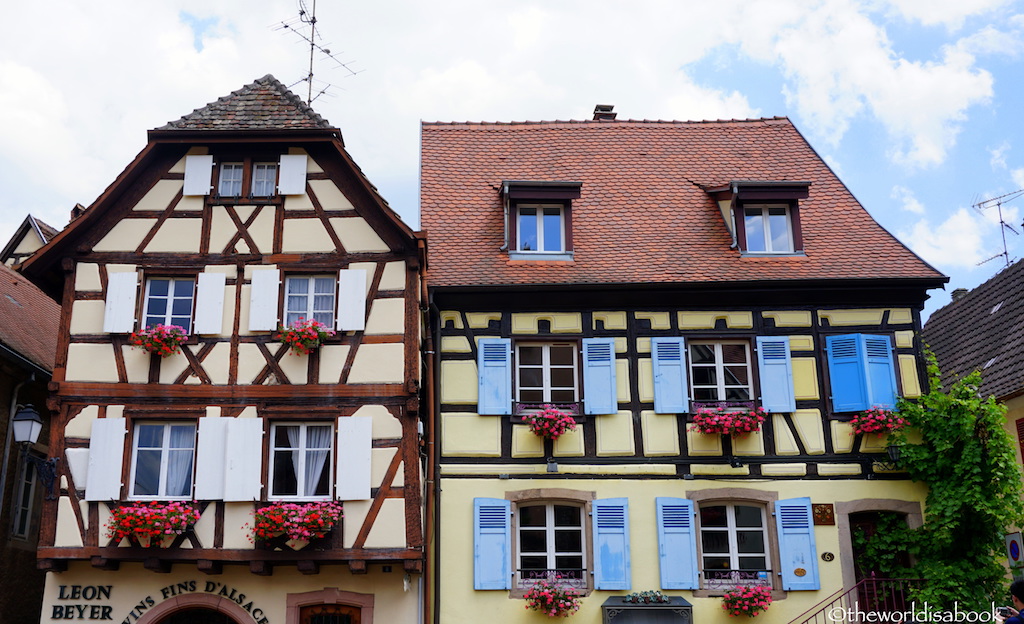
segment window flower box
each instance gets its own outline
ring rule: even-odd
[[[154,502],[123,505],[113,508],[107,526],[108,535],[116,544],[127,538],[130,543],[145,546],[167,546],[173,538],[186,532],[199,520],[199,512],[192,503],[174,501],[172,502]]]
[[[525,594],[526,609],[537,611],[549,617],[567,617],[579,610],[582,600],[582,591],[571,586],[563,580],[558,573],[551,573],[545,578],[536,580]]]
[[[152,326],[132,332],[129,337],[129,344],[134,347],[142,349],[152,354],[167,357],[177,353],[180,349],[180,345],[188,340],[188,336],[182,326],[157,324]]]
[[[329,337],[334,336],[335,332],[326,325],[314,319],[300,318],[287,326],[280,326],[276,338],[280,342],[286,344],[290,349],[292,355],[305,355],[320,347]]]
[[[723,596],[722,606],[731,617],[737,617],[741,616],[754,617],[767,610],[772,601],[771,588],[761,585],[739,587],[729,591]]]
[[[571,414],[558,409],[551,405],[543,405],[541,410],[536,412],[522,415],[522,420],[535,435],[554,441],[565,433],[576,429],[577,423]]]
[[[759,431],[768,413],[761,407],[720,407],[715,408],[709,407],[699,407],[693,417],[691,430],[706,434],[728,435],[734,438],[751,433]]]
[[[284,546],[296,550],[300,550],[315,544],[327,535],[343,517],[342,504],[332,501],[317,501],[305,503],[271,503],[253,511],[252,533],[250,538],[253,542],[272,549],[278,549]]]
[[[897,412],[878,407],[874,407],[854,416],[850,422],[853,428],[853,434],[888,434],[903,429],[907,424],[905,419]]]

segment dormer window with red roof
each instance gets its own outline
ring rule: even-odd
[[[503,181],[502,193],[505,200],[506,216],[506,243],[511,259],[524,260],[572,260],[572,243],[571,214],[572,200],[580,198],[581,182],[524,181]]]
[[[307,158],[306,154],[286,154],[278,156],[275,161],[268,157],[258,159],[246,156],[229,156],[215,163],[213,155],[186,155],[183,195],[211,196],[218,201],[225,200],[243,202],[255,198],[269,198],[284,195],[300,195],[305,193]]]
[[[743,255],[803,255],[803,245],[799,216],[799,200],[809,197],[809,182],[733,181],[727,186],[709,190],[719,201],[725,219],[736,245]]]

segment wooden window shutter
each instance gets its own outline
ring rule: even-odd
[[[198,275],[194,329],[195,334],[211,334],[218,335],[223,333],[223,317],[226,277],[225,273],[209,272],[203,272]]]
[[[478,412],[482,415],[510,415],[512,411],[512,399],[511,340],[502,338],[481,338],[478,343]]]
[[[588,415],[609,414],[614,414],[618,410],[616,375],[615,343],[614,338],[591,338],[583,340],[583,375],[584,413]]]
[[[94,420],[92,426],[89,453],[88,471],[85,500],[96,501],[119,500],[121,496],[123,469],[122,463],[126,433],[126,420],[122,418],[104,418]]]
[[[209,194],[212,187],[213,155],[186,155],[185,160],[185,171],[183,191],[184,196],[204,196]]]
[[[511,562],[511,504],[509,500],[486,498],[474,498],[474,590],[506,590],[511,588],[512,569]]]
[[[226,439],[224,455],[224,491],[223,500],[228,501],[251,501],[260,499],[262,486],[263,424],[262,418],[239,417],[227,419]]]
[[[300,155],[281,155],[279,165],[279,171],[278,192],[282,195],[303,195],[306,191],[306,183],[307,157],[304,153]]]
[[[655,412],[661,414],[670,414],[685,413],[689,411],[689,402],[684,338],[652,338],[652,364],[654,384],[654,402]]]
[[[339,417],[336,451],[337,462],[336,485],[336,497],[340,500],[369,500],[371,496],[371,460],[372,438],[372,417]]]
[[[666,497],[656,497],[656,508],[660,566],[661,589],[698,589],[698,569],[696,537],[693,502],[687,499]]]
[[[249,316],[249,331],[272,331],[278,328],[278,294],[280,283],[280,271],[276,269],[261,269],[253,271],[251,279]]]
[[[759,373],[760,390],[762,407],[769,412],[782,413],[793,413],[796,408],[789,337],[785,336],[769,337],[761,336],[756,338]]]
[[[888,336],[880,335],[862,335],[863,351],[865,358],[865,375],[867,382],[869,407],[874,406],[890,409],[895,408],[896,404],[897,389],[894,363],[890,340]]]
[[[628,498],[595,499],[592,504],[593,548],[594,565],[593,570],[595,590],[627,590],[631,588],[631,577],[628,508]]]
[[[871,407],[868,399],[867,382],[865,375],[863,345],[859,334],[826,336],[827,359],[829,371],[833,411],[838,412],[858,411]]]
[[[361,331],[365,329],[365,324],[367,300],[367,275],[365,270],[355,269],[339,270],[337,313],[336,323],[338,331]]]
[[[107,333],[129,333],[135,329],[136,300],[138,287],[138,272],[119,272],[108,274],[103,330]]]
[[[817,563],[817,555],[811,509],[811,501],[809,497],[775,501],[775,511],[781,568],[782,590],[819,590],[820,586]]]
[[[214,418],[204,417],[199,419],[198,428],[197,455],[195,461],[196,470],[195,491],[195,500],[222,500],[224,496],[224,491],[226,464],[226,451],[228,431],[228,424],[231,419],[218,417]]]

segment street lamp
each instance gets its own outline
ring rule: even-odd
[[[56,464],[59,458],[42,459],[33,455],[29,451],[29,447],[37,442],[43,426],[43,422],[38,412],[34,406],[26,404],[18,406],[12,421],[12,425],[15,442],[21,445],[26,462],[33,465],[41,482],[46,488],[48,501],[57,499],[53,492],[53,487],[56,475]]]

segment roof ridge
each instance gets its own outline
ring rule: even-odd
[[[635,124],[660,124],[673,125],[724,124],[737,123],[752,124],[779,121],[791,122],[787,116],[771,116],[773,117],[720,119],[714,120],[695,120],[633,119],[597,120],[589,119],[579,120],[575,119],[561,120],[487,121],[421,121],[421,125],[428,126],[464,126],[468,125],[493,126],[551,125],[566,124],[620,125]]]

